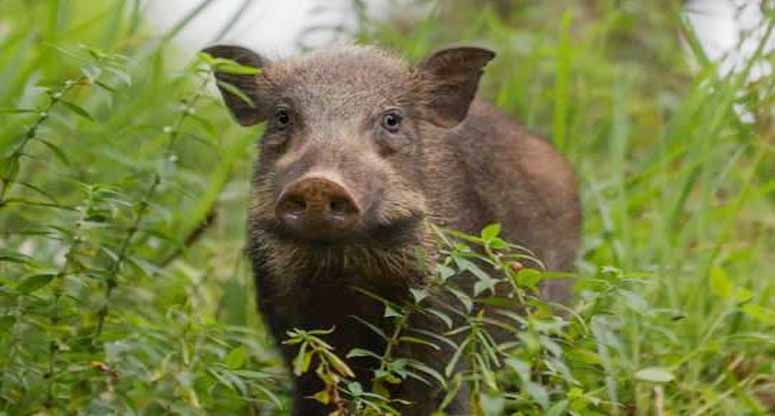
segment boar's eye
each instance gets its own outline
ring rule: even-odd
[[[291,117],[287,108],[281,107],[277,108],[274,114],[274,120],[273,118],[275,128],[279,130],[284,130],[290,125],[291,121]]]
[[[383,115],[381,123],[382,127],[386,130],[392,133],[396,133],[399,129],[402,121],[402,117],[400,113],[396,110],[391,110]]]

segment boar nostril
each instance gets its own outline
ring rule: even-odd
[[[304,213],[307,207],[307,203],[303,197],[293,195],[295,196],[289,196],[284,202],[284,208],[285,212],[296,215],[299,215]]]
[[[329,204],[329,209],[333,215],[344,216],[357,213],[355,208],[349,199],[343,197],[339,197],[331,200]]]

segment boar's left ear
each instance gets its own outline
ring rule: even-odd
[[[220,72],[216,67],[215,74],[219,89],[226,105],[239,123],[244,126],[250,126],[266,120],[267,116],[266,95],[260,84],[261,76],[232,64],[232,69],[227,63]],[[243,67],[261,69],[267,64],[266,60],[256,53],[246,48],[228,45],[218,45],[207,48],[202,51],[216,58],[222,58],[231,60]]]
[[[437,51],[418,65],[418,69],[422,72],[425,86],[423,93],[427,95],[432,122],[439,126],[449,128],[456,126],[466,117],[470,105],[477,91],[479,80],[483,72],[484,66],[495,57],[495,53],[491,50],[475,47],[454,47]]]

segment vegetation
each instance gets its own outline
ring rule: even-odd
[[[451,291],[461,302],[447,310],[428,308],[419,290],[412,305],[386,304],[386,313],[397,321],[391,344],[452,342],[454,335],[466,335],[456,344],[467,370],[458,372],[452,362],[443,374],[385,351],[334,351],[324,342],[329,329],[292,332],[287,342],[300,347],[294,371],[316,371],[329,387],[315,397],[361,413],[391,413],[392,404],[384,386],[408,377],[443,380],[451,393],[468,384],[479,414],[631,414],[720,415],[767,414],[775,410],[775,201],[775,75],[748,83],[749,66],[723,78],[704,57],[676,2],[660,1],[471,2],[451,1],[430,18],[416,21],[397,15],[389,23],[364,20],[359,36],[366,42],[392,47],[415,59],[448,42],[475,42],[494,46],[499,55],[485,75],[482,94],[553,142],[574,162],[580,176],[585,213],[585,240],[578,267],[577,302],[558,316],[533,296],[536,283],[552,275],[519,267],[520,251],[499,239],[495,224],[473,237],[440,230],[446,254],[435,268],[434,287]],[[281,414],[287,411],[289,381],[255,311],[252,278],[243,254],[250,171],[259,130],[238,128],[209,89],[211,63],[200,58],[180,68],[172,39],[192,16],[184,16],[171,32],[155,37],[143,26],[140,1],[6,1],[0,8],[0,414]],[[446,321],[451,313],[464,315],[466,324],[443,334],[412,334],[402,327],[409,313],[427,313]],[[526,312],[495,317],[472,313],[471,303],[493,303],[489,287],[511,283],[513,298]],[[344,356],[376,353],[384,363],[371,388],[351,382]],[[494,324],[518,334],[514,342],[498,343],[483,329]],[[480,280],[472,294],[455,287],[455,275],[473,272]],[[775,36],[775,11],[767,10],[766,34]],[[775,56],[760,51],[753,60],[775,64]],[[495,265],[494,277],[478,269],[479,261]]]

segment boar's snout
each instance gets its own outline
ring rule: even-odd
[[[306,176],[295,181],[285,187],[277,201],[275,212],[277,219],[293,234],[299,238],[307,240],[320,240],[327,241],[336,240],[346,236],[360,220],[362,211],[355,199],[343,184],[331,178],[319,176]]]

